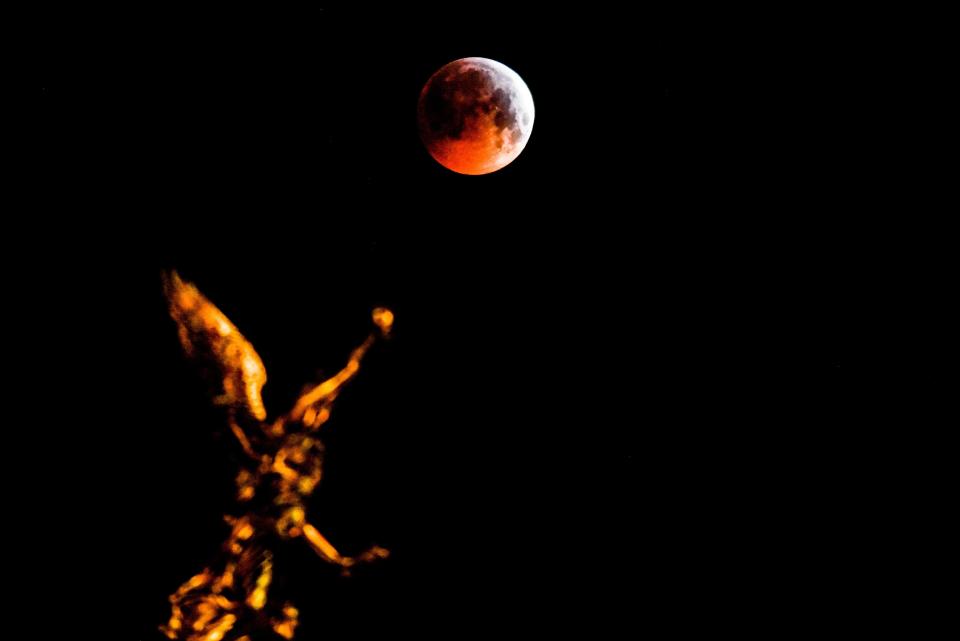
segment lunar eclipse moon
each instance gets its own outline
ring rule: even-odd
[[[435,72],[424,86],[418,102],[418,120],[421,139],[432,157],[443,166],[459,174],[480,175],[497,171],[515,160],[529,140],[534,120],[534,104],[530,90],[518,74],[502,63],[487,58],[471,57],[452,61]]]

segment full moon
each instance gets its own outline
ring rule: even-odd
[[[421,92],[418,104],[418,119],[421,138],[432,157],[442,165],[457,173],[473,175],[487,174],[499,170],[517,158],[529,139],[534,120],[534,105],[530,90],[518,74],[502,63],[487,58],[471,57],[456,60],[443,66],[429,79]]]

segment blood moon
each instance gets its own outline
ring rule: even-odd
[[[418,120],[421,139],[432,157],[445,167],[457,173],[475,175],[491,173],[509,164],[522,152],[530,136],[534,120],[534,104],[530,90],[518,74],[502,63],[487,58],[469,57],[448,63],[431,76],[421,92],[418,104]]]

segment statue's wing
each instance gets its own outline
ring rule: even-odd
[[[164,275],[164,287],[171,315],[178,327],[180,340],[187,355],[198,360],[204,365],[215,369],[221,380],[221,390],[217,402],[261,421],[265,420],[266,413],[260,392],[267,379],[262,361],[250,342],[246,340],[233,323],[192,284],[183,281],[175,271]]]

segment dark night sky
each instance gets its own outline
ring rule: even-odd
[[[207,293],[254,343],[268,367],[267,409],[285,409],[302,385],[336,369],[367,330],[369,309],[386,304],[397,313],[395,341],[380,347],[335,409],[328,438],[327,475],[313,510],[324,532],[348,552],[377,541],[395,551],[390,561],[346,582],[310,555],[289,551],[289,579],[299,586],[303,639],[390,632],[461,638],[472,631],[614,635],[614,630],[797,629],[826,607],[823,568],[841,509],[830,497],[833,445],[844,438],[833,414],[839,374],[845,204],[831,197],[844,174],[843,100],[826,52],[789,21],[774,18],[760,31],[694,27],[683,17],[650,10],[630,16],[532,11],[384,14],[368,9],[270,17],[138,18],[109,37],[85,35],[47,50],[47,68],[33,105],[33,210],[13,242],[25,249],[13,287],[33,346],[25,365],[30,407],[42,406],[55,448],[37,520],[50,511],[69,524],[69,547],[57,547],[64,530],[44,527],[34,538],[56,568],[68,560],[68,583],[123,620],[102,634],[146,641],[167,614],[166,595],[211,557],[224,534],[217,521],[228,503],[231,473],[223,431],[192,368],[182,357],[161,297],[159,270],[175,267]],[[415,108],[421,85],[441,64],[465,56],[493,57],[519,72],[532,91],[538,112],[531,140],[519,160],[483,178],[455,175],[433,162],[417,138]],[[65,605],[66,622],[89,604],[80,598]],[[79,588],[94,574],[102,591]],[[42,577],[27,592],[43,594]]]

